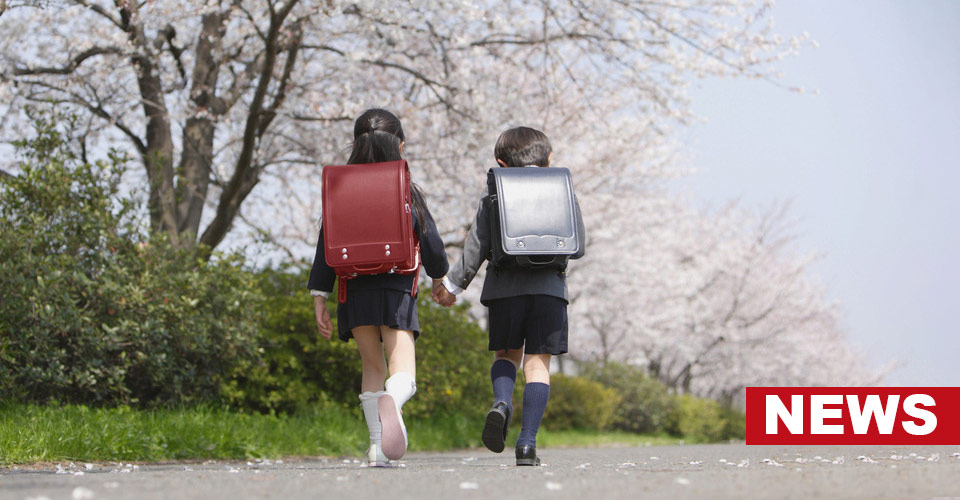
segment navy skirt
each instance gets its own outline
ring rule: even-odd
[[[410,293],[392,289],[379,288],[366,290],[348,290],[346,303],[338,304],[337,313],[338,334],[339,340],[348,341],[353,337],[351,329],[360,326],[371,325],[375,326],[384,325],[395,329],[412,331],[415,339],[419,337],[420,331],[416,300]]]

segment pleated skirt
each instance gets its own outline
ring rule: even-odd
[[[412,331],[415,339],[419,337],[420,331],[416,300],[409,292],[383,288],[365,290],[349,290],[346,302],[338,305],[337,312],[338,336],[340,340],[347,341],[353,337],[351,330],[356,327],[370,325],[377,326],[382,325],[396,329]]]

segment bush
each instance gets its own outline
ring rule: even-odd
[[[678,429],[681,435],[688,439],[698,442],[714,442],[723,440],[727,438],[727,422],[724,416],[724,409],[720,403],[709,399],[699,398],[685,394],[678,396]]]
[[[677,400],[667,387],[657,380],[648,376],[642,369],[624,364],[608,362],[603,364],[593,363],[580,365],[580,376],[598,382],[609,388],[615,389],[621,397],[620,404],[616,407],[613,418],[612,428],[636,433],[675,432],[677,427]]]
[[[613,421],[615,411],[620,402],[620,397],[616,390],[605,387],[601,384],[581,377],[552,374],[550,398],[544,418],[544,426],[552,430],[582,429],[591,430],[605,430]]]
[[[0,178],[0,347],[0,397],[41,402],[53,399],[67,402],[164,404],[216,399],[222,382],[234,363],[251,357],[260,299],[239,257],[216,255],[208,261],[197,258],[194,250],[176,249],[162,236],[146,241],[137,218],[139,207],[130,199],[120,196],[118,187],[126,159],[112,152],[107,161],[90,164],[78,160],[69,150],[53,122],[40,117],[36,122],[37,137],[19,144],[19,175]]]
[[[260,359],[246,361],[239,365],[224,390],[227,401],[234,407],[267,412],[292,412],[315,403],[322,397],[357,407],[361,380],[361,362],[354,342],[344,343],[336,338],[336,318],[334,313],[334,335],[329,341],[319,336],[314,317],[313,302],[305,287],[308,277],[307,270],[286,269],[260,271],[257,282],[260,292],[267,297],[258,350],[262,354]],[[419,320],[422,330],[416,345],[418,392],[404,408],[405,415],[413,417],[466,410],[482,412],[492,396],[487,377],[491,357],[486,348],[486,333],[467,317],[465,304],[448,310],[431,302],[429,289],[421,288],[418,301]],[[326,305],[333,313],[336,309],[336,297],[332,294]]]
[[[305,288],[308,276],[306,272],[288,269],[265,269],[256,274],[256,287],[265,298],[260,324],[261,331],[256,348],[259,358],[245,360],[237,365],[230,379],[224,386],[225,401],[235,408],[254,411],[288,413],[311,406],[325,398],[353,405],[358,402],[361,368],[359,355],[355,346],[336,340],[336,320],[334,315],[334,337],[329,341],[319,336],[314,317],[313,300]],[[337,299],[330,297],[328,307],[335,311]]]

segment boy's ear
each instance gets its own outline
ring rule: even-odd
[[[402,141],[399,147],[399,152],[401,153],[403,152],[403,148],[405,143],[405,141]]]
[[[548,156],[547,163],[548,164],[543,166],[545,167],[549,167],[552,162],[553,154],[552,150]]]
[[[496,160],[499,165],[503,167],[508,167],[508,165],[502,160],[498,158]]]

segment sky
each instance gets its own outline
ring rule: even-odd
[[[683,131],[689,163],[697,172],[675,184],[678,190],[705,206],[718,206],[731,199],[758,210],[782,200],[791,200],[797,251],[823,254],[812,270],[840,307],[851,343],[864,353],[868,366],[878,367],[893,361],[898,364],[883,381],[888,386],[960,386],[960,198],[956,194],[960,189],[960,1],[871,1],[780,0],[773,9],[776,31],[787,36],[807,31],[820,47],[808,47],[782,63],[784,85],[805,87],[804,95],[762,81],[714,78],[695,82],[690,90],[694,112],[706,120]]]

